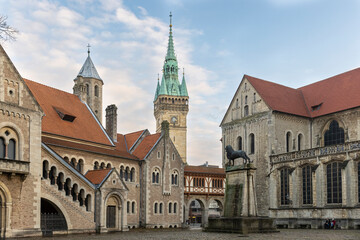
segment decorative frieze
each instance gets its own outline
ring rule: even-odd
[[[354,142],[350,142],[343,144],[323,147],[315,148],[304,150],[293,152],[275,155],[270,156],[270,162],[274,164],[277,163],[281,162],[299,160],[309,158],[320,157],[335,154],[343,153],[360,150],[360,141],[356,141]]]

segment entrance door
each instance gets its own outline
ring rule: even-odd
[[[107,218],[106,227],[109,228],[115,228],[116,226],[116,206],[107,206]]]

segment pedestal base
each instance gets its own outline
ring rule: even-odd
[[[257,233],[278,232],[274,226],[274,221],[272,218],[264,217],[222,217],[220,218],[208,218],[208,227],[206,227],[204,231],[211,232],[223,232],[236,233],[240,233],[245,235],[249,233]]]

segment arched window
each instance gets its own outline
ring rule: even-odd
[[[254,93],[253,96],[253,101],[256,102],[256,93]]]
[[[157,214],[158,210],[158,203],[155,203],[154,206],[154,213]]]
[[[327,203],[342,203],[342,186],[341,171],[341,167],[340,163],[336,162],[334,162],[327,165]]]
[[[77,164],[76,169],[81,173],[83,173],[84,163],[85,162],[81,159],[80,158]]]
[[[43,162],[43,178],[46,179],[48,178],[49,164],[50,163],[46,160],[44,161]]]
[[[74,168],[76,165],[76,159],[74,158],[72,158],[70,164],[71,162],[71,164]]]
[[[100,169],[99,168],[99,163],[96,161],[94,164],[94,170]]]
[[[302,150],[303,146],[303,142],[302,144],[303,139],[303,135],[302,134],[298,134],[298,151]]]
[[[89,95],[89,86],[90,85],[86,84],[86,91],[88,97]]]
[[[239,106],[238,99],[236,99],[236,108],[240,107]]]
[[[133,182],[135,181],[135,168],[131,168],[130,173],[130,181]]]
[[[5,139],[2,137],[0,137],[0,158],[5,158],[6,154],[6,150]]]
[[[86,212],[87,211],[91,211],[91,195],[89,194],[88,193],[85,199]]]
[[[254,154],[255,152],[255,138],[253,133],[252,132],[249,136],[249,154]]]
[[[99,88],[96,84],[94,88],[95,96],[98,97],[99,95]]]
[[[330,124],[329,129],[325,132],[324,137],[324,145],[326,146],[339,144],[343,144],[344,142],[344,129],[340,127],[337,121],[333,120]]]
[[[169,203],[168,212],[171,213],[172,211],[172,203],[171,202]]]
[[[105,163],[103,161],[100,166],[100,169],[105,169]]]
[[[10,139],[8,146],[8,158],[11,159],[15,160],[16,154],[16,143],[15,139]]]
[[[132,205],[132,212],[134,215],[135,211],[135,202],[133,200]]]
[[[313,203],[312,196],[312,173],[311,166],[309,165],[302,167],[302,177],[303,195],[303,204],[311,204]]]
[[[242,150],[242,138],[240,135],[237,139],[238,150]]]
[[[289,190],[289,170],[288,168],[284,168],[280,170],[280,193],[281,191],[280,196],[281,202],[280,200],[281,205],[287,205],[290,203]]]
[[[70,192],[71,186],[71,179],[67,178],[65,182],[64,187],[65,195],[68,196],[71,194],[71,190]]]
[[[173,213],[177,213],[177,203],[175,201],[174,205],[174,209]]]
[[[245,97],[245,104],[247,104],[247,103],[248,99],[247,101],[248,97],[246,95]]]
[[[125,178],[124,176],[126,182],[127,180],[128,182],[129,174],[129,167],[126,167],[125,172]]]
[[[291,132],[287,132],[286,137],[286,152],[290,152],[291,146]]]
[[[112,167],[111,163],[108,163],[106,167],[107,169],[111,169]]]
[[[129,215],[130,211],[130,201],[127,201],[127,212]]]
[[[248,116],[249,114],[249,109],[248,105],[245,105],[244,108],[244,117]]]
[[[160,178],[160,170],[157,168],[155,168],[152,174],[152,183],[154,183],[158,184],[160,181],[159,182]]]
[[[157,154],[157,158],[160,159],[161,155],[160,151],[158,151]]]
[[[163,203],[160,203],[159,206],[159,214],[162,214],[163,212]]]
[[[120,178],[123,179],[124,175],[124,166],[121,166],[120,169]]]

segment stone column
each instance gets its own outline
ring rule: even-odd
[[[202,227],[207,227],[208,225],[208,215],[209,217],[208,213],[209,209],[208,204],[204,206],[204,208],[202,216],[203,217],[202,222]]]

